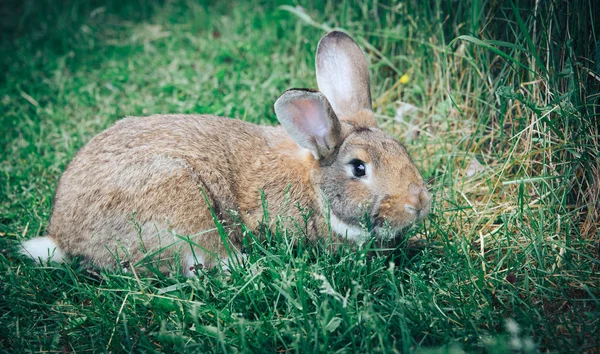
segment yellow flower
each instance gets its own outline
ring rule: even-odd
[[[407,84],[410,80],[410,79],[409,75],[405,74],[400,77],[399,82],[402,84]]]

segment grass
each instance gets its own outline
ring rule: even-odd
[[[426,2],[330,1],[270,2],[255,0],[208,4],[189,1],[26,1],[0,4],[1,57],[0,99],[2,103],[0,189],[0,348],[7,352],[73,351],[318,352],[592,352],[600,349],[600,197],[600,152],[599,99],[600,77],[599,4],[594,1],[432,1]],[[319,244],[307,244],[282,231],[251,247],[248,266],[234,268],[230,275],[206,269],[193,279],[158,275],[138,278],[128,273],[95,273],[78,263],[35,265],[16,254],[18,242],[44,233],[52,208],[52,198],[58,179],[72,157],[90,138],[123,116],[159,113],[212,113],[264,124],[277,124],[271,105],[281,92],[290,87],[316,87],[313,59],[318,39],[330,28],[346,29],[367,51],[371,65],[374,105],[381,127],[403,139],[435,196],[430,219],[409,233],[426,245],[416,250],[403,244],[393,255],[375,256],[367,249],[332,254]]]

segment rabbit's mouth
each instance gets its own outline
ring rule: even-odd
[[[395,223],[388,219],[378,214],[376,214],[371,217],[371,221],[369,229],[374,236],[379,239],[390,240],[401,236],[411,227],[424,219],[426,215],[417,215],[411,220],[399,222]]]
[[[395,238],[400,236],[410,225],[396,227],[392,225],[385,219],[381,217],[377,217],[373,219],[372,227],[370,231],[377,239],[384,240],[391,240]]]
[[[404,227],[392,227],[388,225],[386,226],[380,226],[374,227],[371,231],[372,235],[378,240],[385,241],[390,241],[398,238],[403,236],[406,232],[413,224],[411,224]]]
[[[431,199],[425,188],[417,188],[418,198],[408,198],[396,196],[386,196],[374,203],[367,224],[368,228],[373,234],[379,238],[386,238],[395,237],[401,234],[414,225],[424,220],[429,213],[431,205]]]
[[[368,216],[361,222],[357,225],[353,225],[346,222],[337,217],[334,213],[330,213],[330,219],[332,230],[342,237],[346,238],[349,240],[360,243],[368,241],[369,239],[373,237],[380,240],[389,241],[401,235],[408,228],[414,224],[414,221],[405,225],[393,225],[386,219],[378,215],[369,218]]]
[[[389,241],[398,237],[405,233],[411,227],[415,224],[421,221],[426,217],[426,213],[414,215],[411,217],[405,218],[401,221],[396,221],[388,219],[377,212],[371,216],[365,215],[363,219],[358,221],[358,225],[347,222],[330,211],[330,223],[332,230],[342,237],[346,238],[355,242],[363,242],[367,240],[371,237],[375,237],[376,239]]]

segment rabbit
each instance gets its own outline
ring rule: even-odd
[[[421,175],[402,144],[377,126],[372,107],[368,66],[365,55],[352,38],[342,32],[332,31],[320,40],[316,55],[316,72],[319,91],[307,89],[288,89],[276,101],[273,107],[281,126],[261,126],[238,120],[208,115],[154,115],[142,118],[130,117],[121,120],[96,136],[80,150],[59,180],[47,236],[32,239],[22,244],[23,253],[41,261],[49,259],[59,261],[68,256],[81,256],[99,268],[116,268],[116,258],[138,263],[154,251],[164,261],[178,254],[184,273],[190,277],[198,266],[213,266],[226,263],[232,249],[238,254],[243,242],[240,222],[252,229],[261,228],[265,204],[269,215],[283,215],[284,226],[296,229],[311,240],[330,236],[341,242],[359,243],[370,237],[385,239],[426,217],[431,207],[431,198]],[[216,227],[215,218],[229,234],[225,243]],[[182,242],[178,235],[189,235],[189,242]]]

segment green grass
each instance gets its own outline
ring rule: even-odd
[[[244,1],[201,4],[191,1],[29,1],[9,1],[0,5],[0,52],[1,150],[0,187],[0,350],[8,352],[72,351],[319,352],[589,352],[600,349],[600,126],[600,76],[599,5],[596,1],[410,1],[395,3],[372,1],[286,2]],[[317,40],[330,28],[346,29],[367,52],[371,65],[373,103],[381,126],[404,140],[435,198],[430,218],[408,235],[423,240],[424,248],[403,245],[391,256],[375,256],[368,249],[330,253],[320,244],[307,244],[282,231],[249,249],[249,266],[233,269],[230,275],[207,269],[191,279],[158,275],[138,279],[129,273],[94,273],[78,263],[36,266],[16,253],[18,241],[45,234],[57,181],[76,151],[96,134],[124,116],[160,113],[211,113],[264,124],[277,124],[272,105],[280,93],[291,87],[316,87],[313,63]],[[417,111],[394,118],[401,101],[415,106]]]

